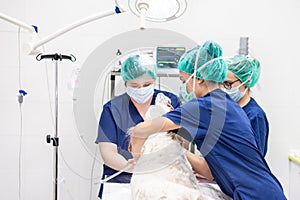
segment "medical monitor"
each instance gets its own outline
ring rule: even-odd
[[[156,60],[158,69],[178,69],[178,62],[180,58],[185,52],[185,47],[157,47],[156,50]]]

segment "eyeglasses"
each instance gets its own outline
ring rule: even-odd
[[[238,81],[241,81],[238,79],[236,80],[231,82],[227,81],[224,81],[223,84],[224,88],[229,89],[231,89],[233,84]]]

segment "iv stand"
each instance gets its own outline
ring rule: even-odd
[[[43,54],[38,54],[36,58],[39,61],[43,59],[50,59],[55,60],[55,109],[55,134],[53,138],[49,135],[46,136],[46,142],[50,144],[52,139],[52,144],[54,148],[54,155],[53,153],[54,161],[54,178],[55,176],[53,193],[54,195],[54,200],[58,200],[58,148],[59,144],[58,129],[58,60],[62,61],[64,59],[70,60],[75,63],[76,59],[73,55],[67,56],[68,55],[54,54],[49,54],[41,55]]]

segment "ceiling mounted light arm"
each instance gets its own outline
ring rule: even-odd
[[[95,14],[78,21],[65,27],[46,37],[34,43],[28,43],[27,49],[26,50],[28,54],[36,54],[35,51],[39,47],[60,36],[76,28],[91,22],[105,17],[110,16],[114,14],[118,14],[125,11],[124,9],[117,7],[113,10],[106,11],[99,13]]]
[[[2,19],[6,21],[22,28],[27,30],[32,33],[36,33],[37,31],[38,30],[34,27],[36,26],[32,26],[25,23],[21,21],[7,15],[2,13],[0,13],[0,19]]]
[[[85,18],[65,27],[46,37],[39,40],[37,37],[37,29],[18,20],[8,16],[1,13],[0,14],[0,18],[11,23],[16,25],[29,31],[33,34],[32,41],[29,42],[25,44],[24,49],[26,54],[35,55],[41,52],[40,48],[39,47],[60,36],[78,27],[86,24],[99,19],[115,14],[118,14],[125,11],[122,7],[118,6],[116,6],[114,10],[110,10],[95,14]]]

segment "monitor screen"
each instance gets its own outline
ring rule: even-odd
[[[157,65],[158,69],[177,69],[178,66],[177,65],[180,58],[185,52],[185,47],[157,47],[156,52],[156,57]]]

